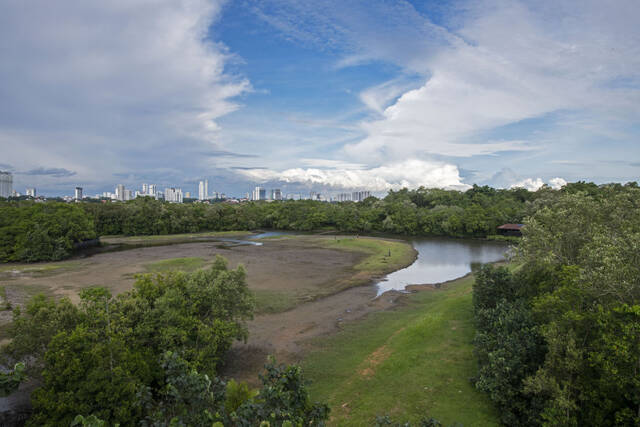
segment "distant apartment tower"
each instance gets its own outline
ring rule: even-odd
[[[282,200],[282,193],[280,189],[273,189],[271,192],[271,199],[274,200]]]
[[[348,193],[341,193],[336,196],[335,200],[339,202],[351,201],[352,194]]]
[[[115,189],[115,196],[116,200],[124,201],[125,199],[125,186],[122,184],[118,184]]]
[[[36,189],[34,188],[26,188],[26,194],[27,196],[35,198],[36,196]]]
[[[259,200],[265,200],[266,198],[266,190],[263,188],[258,186],[254,188],[252,200],[258,201]]]
[[[0,197],[7,198],[11,197],[13,192],[13,177],[11,172],[4,172],[0,171]]]
[[[146,194],[150,195],[155,197],[157,194],[157,186],[154,184],[149,184],[148,188],[148,192]]]
[[[142,186],[142,190],[141,195],[145,195],[144,196],[151,194],[149,192],[149,185],[145,183],[143,183]]]
[[[83,198],[83,188],[81,187],[75,187],[74,199],[77,200],[82,200]]]
[[[181,189],[179,188],[165,188],[165,190],[164,197],[165,201],[175,203],[182,203],[183,201],[183,194]]]
[[[370,191],[356,191],[358,192],[353,192],[352,195],[351,200],[357,202],[362,201],[371,196],[371,195]]]
[[[198,199],[200,200],[204,200],[208,199],[208,180],[202,180],[204,181],[199,181],[198,194]]]

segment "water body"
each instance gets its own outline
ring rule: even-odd
[[[506,243],[445,238],[421,238],[410,241],[419,254],[416,261],[408,267],[390,274],[377,284],[378,296],[387,291],[392,290],[404,291],[406,286],[414,284],[432,284],[441,283],[461,277],[472,271],[472,264],[480,264],[501,261],[510,247]]]

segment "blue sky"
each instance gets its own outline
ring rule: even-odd
[[[118,182],[137,189],[143,181],[195,192],[197,180],[209,177],[210,189],[240,196],[257,184],[297,192],[369,189],[382,194],[392,188],[425,186],[464,189],[472,183],[533,188],[579,180],[602,182],[637,180],[640,169],[640,4],[634,0],[527,1],[507,0],[451,1],[330,0],[319,2],[296,0],[117,0],[108,2],[8,0],[0,21],[0,169],[13,170],[15,189],[34,186],[43,194],[71,194],[75,185],[83,186],[88,194],[111,190]]]

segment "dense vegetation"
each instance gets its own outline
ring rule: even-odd
[[[90,218],[80,206],[57,202],[49,203],[17,202],[0,202],[0,262],[17,261],[24,261],[28,262],[46,260],[58,260],[68,257],[72,252],[76,243],[96,237],[96,232],[94,224]]]
[[[328,229],[356,233],[379,232],[410,235],[464,236],[483,237],[494,234],[497,226],[506,222],[521,222],[527,211],[529,203],[551,189],[546,188],[534,194],[523,189],[503,190],[475,186],[466,192],[426,189],[392,191],[383,199],[369,198],[362,202],[325,203],[314,201],[253,202],[237,204],[220,203],[208,204],[178,204],[166,203],[149,198],[141,198],[127,202],[66,204],[59,202],[38,203],[30,201],[0,202],[0,262],[58,260],[69,256],[77,243],[96,236],[113,235],[161,235],[209,231],[250,230],[262,228],[301,231]]]
[[[316,230],[329,228],[346,232],[381,232],[414,235],[484,236],[494,233],[497,226],[507,222],[520,222],[526,211],[525,202],[537,198],[536,194],[523,189],[503,190],[476,186],[466,192],[426,189],[392,191],[383,199],[369,198],[362,202],[325,203],[314,201],[253,202],[238,204],[217,203],[212,205],[200,204],[171,204],[159,202],[150,198],[138,199],[125,203],[86,203],[82,206],[93,220],[99,235],[140,235],[185,233],[203,231],[246,230],[261,228],[302,231]]]
[[[588,188],[584,191],[558,193],[537,200],[535,212],[527,222],[519,249],[519,267],[515,272],[507,269],[486,267],[478,276],[474,290],[474,303],[478,332],[475,342],[481,368],[474,384],[486,392],[500,408],[504,425],[584,426],[640,426],[640,190],[635,185]]]
[[[253,299],[248,289],[243,268],[228,271],[225,259],[218,257],[210,269],[189,273],[180,272],[139,276],[132,291],[113,297],[103,288],[87,289],[81,293],[79,306],[66,299],[57,301],[38,296],[32,299],[23,310],[16,308],[10,330],[11,341],[2,350],[6,363],[23,362],[28,375],[43,384],[32,395],[33,413],[29,425],[70,425],[79,416],[78,423],[100,420],[110,425],[211,425],[216,422],[239,425],[256,425],[261,421],[269,421],[273,427],[287,422],[309,424],[327,419],[327,406],[310,404],[299,368],[278,366],[273,362],[269,363],[262,378],[264,387],[256,392],[234,382],[227,385],[216,377],[217,366],[233,341],[247,338],[246,320],[252,317]],[[6,388],[11,388],[17,379],[14,372],[7,380]]]

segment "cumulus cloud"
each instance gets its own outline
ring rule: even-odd
[[[511,185],[509,188],[524,188],[530,191],[536,191],[542,187],[546,183],[540,178],[527,178]],[[560,177],[556,177],[549,180],[547,184],[552,188],[556,190],[560,189],[567,184],[567,181]]]
[[[545,184],[556,190],[561,188],[568,183],[565,179],[558,177],[551,178],[546,182],[540,177],[533,178],[529,177],[522,177],[510,168],[503,168],[491,177],[488,184],[497,188],[525,188],[531,191],[535,191],[542,187]]]
[[[556,190],[560,189],[567,184],[567,181],[562,178],[558,177],[549,180],[549,184],[552,188]]]
[[[167,168],[175,170],[206,170],[211,164],[211,156],[233,156],[230,151],[216,143],[219,127],[215,120],[237,108],[232,98],[250,89],[247,80],[225,72],[225,66],[232,58],[226,47],[208,39],[209,28],[221,14],[222,0],[163,0],[150,2],[145,0],[85,1],[64,0],[38,3],[16,1],[4,2],[0,17],[0,45],[3,51],[0,66],[0,143],[3,157],[22,170],[33,169],[44,162],[77,172],[77,181],[87,185],[112,184],[112,173],[141,172]],[[20,150],[6,150],[17,145]]]
[[[527,178],[523,180],[513,184],[508,188],[524,188],[530,191],[536,191],[544,185],[544,181],[540,178],[532,179],[534,178]]]
[[[463,183],[457,167],[450,164],[424,161],[413,159],[366,169],[345,169],[295,168],[279,171],[264,169],[241,170],[238,172],[252,180],[260,182],[276,181],[288,183],[316,184],[345,189],[363,189],[381,192],[405,187],[414,188],[421,186],[432,188],[443,188],[464,190],[471,187]]]

